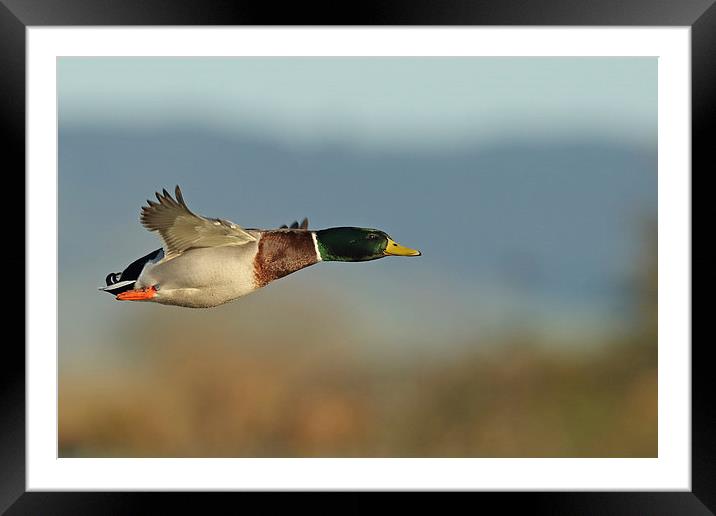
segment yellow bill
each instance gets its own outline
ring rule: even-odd
[[[396,256],[420,256],[421,252],[401,245],[395,242],[391,239],[388,239],[388,243],[384,252],[385,255]]]

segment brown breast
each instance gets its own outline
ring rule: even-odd
[[[272,281],[318,262],[311,231],[301,230],[272,230],[263,232],[258,243],[258,251],[254,261],[255,280],[258,287],[262,287]]]

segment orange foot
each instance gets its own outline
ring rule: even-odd
[[[156,295],[157,289],[153,286],[147,288],[135,290],[129,290],[121,293],[116,296],[116,300],[125,300],[134,301],[147,300],[151,299]]]

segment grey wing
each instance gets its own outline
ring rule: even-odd
[[[247,232],[239,226],[229,221],[221,219],[210,219],[195,214],[189,210],[185,203],[179,185],[175,190],[176,200],[164,189],[162,194],[156,193],[158,202],[147,201],[148,205],[143,207],[140,217],[141,224],[150,231],[158,231],[164,243],[165,259],[170,259],[191,248],[200,247],[214,247],[243,245],[256,240],[254,236]]]

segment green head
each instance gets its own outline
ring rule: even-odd
[[[374,229],[351,227],[338,227],[316,231],[316,240],[322,261],[366,261],[373,260],[387,256],[420,256],[421,252],[400,245],[393,241],[385,232]]]

